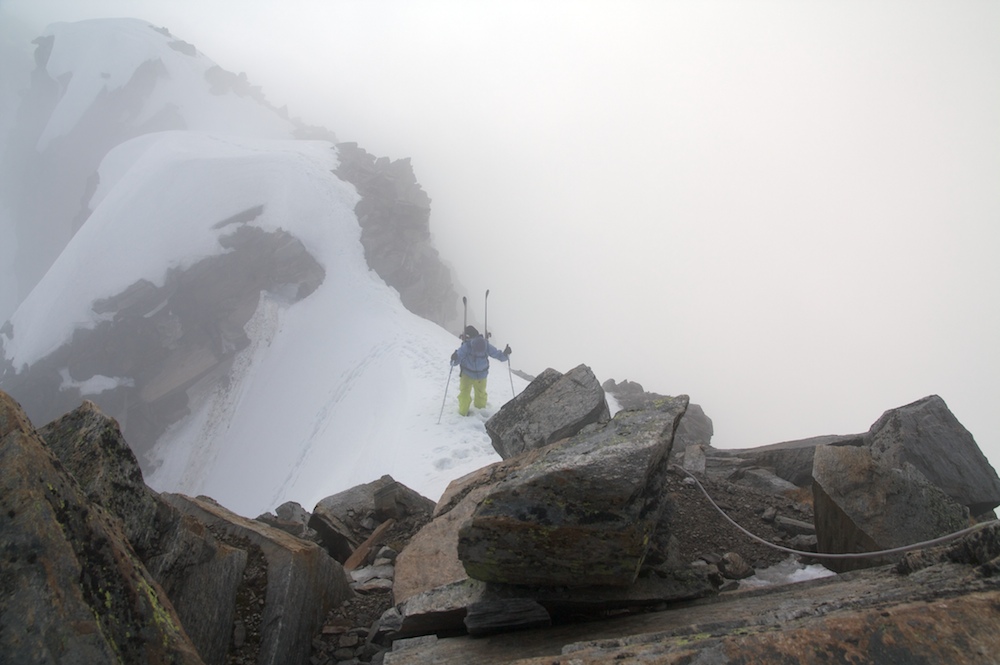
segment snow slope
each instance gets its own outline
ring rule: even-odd
[[[337,158],[331,143],[224,137],[197,132],[164,132],[133,139],[112,151],[101,166],[101,185],[91,201],[93,214],[13,316],[14,338],[5,339],[5,352],[17,367],[32,363],[68,340],[74,329],[96,324],[92,302],[119,292],[142,277],[159,286],[169,268],[186,265],[223,250],[217,239],[228,230],[213,228],[218,221],[260,204],[265,211],[250,224],[266,230],[282,229],[295,235],[327,271],[323,284],[306,299],[293,304],[280,293],[266,293],[247,331],[253,343],[240,353],[227,384],[216,384],[190,400],[197,410],[158,441],[152,456],[157,468],[146,480],[157,490],[209,495],[240,514],[253,516],[292,499],[311,509],[320,498],[387,474],[435,500],[451,479],[499,458],[492,448],[482,422],[525,383],[494,362],[491,402],[484,411],[463,419],[455,411],[456,373],[445,401],[450,369],[448,358],[458,343],[455,335],[405,310],[398,296],[365,263],[354,206],[358,198],[352,187],[330,175]],[[107,388],[95,381],[94,392]],[[444,400],[445,414],[436,424]]]
[[[176,38],[144,21],[136,19],[95,19],[81,22],[52,24],[45,32],[45,36],[54,37],[53,46],[45,67],[49,77],[64,82],[58,102],[39,139],[38,150],[42,151],[55,139],[72,131],[101,95],[120,89],[130,81],[145,63],[154,63],[164,69],[146,102],[121,121],[138,127],[168,107],[173,108],[190,129],[269,138],[290,138],[294,125],[267,107],[230,92],[212,95],[205,72],[217,66],[213,61]]]
[[[488,407],[465,418],[456,415],[457,371],[452,376],[448,360],[458,341],[455,335],[413,314],[365,262],[356,213],[357,191],[331,174],[338,162],[335,146],[329,142],[290,140],[292,126],[271,110],[231,93],[208,95],[204,73],[214,64],[143,21],[120,19],[53,25],[47,33],[56,37],[46,71],[64,87],[38,143],[41,147],[71,132],[92,110],[94,101],[125,84],[146,63],[160,61],[166,70],[147,103],[121,122],[133,127],[166,106],[174,105],[192,129],[144,134],[116,146],[100,158],[99,185],[88,201],[92,213],[10,319],[12,327],[0,335],[4,355],[18,371],[48,355],[72,338],[74,330],[93,327],[101,320],[91,306],[142,279],[161,286],[168,271],[225,251],[218,239],[233,228],[215,228],[218,222],[260,205],[264,211],[249,224],[267,231],[281,229],[297,237],[326,271],[323,284],[297,303],[279,292],[262,294],[261,305],[245,329],[252,343],[237,356],[230,375],[190,396],[191,414],[159,439],[150,454],[153,470],[145,480],[156,490],[208,495],[238,513],[253,517],[291,499],[310,509],[323,497],[387,474],[434,500],[451,480],[497,459],[482,423],[526,384],[494,360]],[[63,385],[93,396],[133,378],[99,375],[77,383],[66,370]]]

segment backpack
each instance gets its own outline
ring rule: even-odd
[[[470,340],[470,349],[477,358],[486,357],[488,348],[487,343],[484,337],[480,335]]]

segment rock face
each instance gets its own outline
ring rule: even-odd
[[[1000,504],[1000,479],[979,448],[971,434],[957,419],[939,396],[932,395],[907,405],[888,411],[873,424],[866,437],[868,445],[888,463],[897,467],[909,462],[929,480],[962,505],[967,506],[974,516],[991,511]]]
[[[355,186],[361,198],[355,209],[362,231],[361,239],[368,265],[390,286],[396,289],[407,309],[444,327],[452,327],[458,322],[457,309],[458,297],[452,283],[451,273],[432,244],[430,232],[430,199],[416,180],[409,158],[392,161],[384,157],[377,159],[353,143],[340,143],[337,148],[341,159],[335,175]]]
[[[5,557],[2,579],[10,579],[10,604],[3,607],[0,634],[3,648],[14,635],[37,633],[47,646],[19,641],[12,645],[15,663],[52,662],[64,647],[44,658],[45,650],[59,643],[88,662],[186,662],[221,664],[229,662],[281,663],[305,661],[327,612],[353,595],[343,568],[319,546],[253,520],[241,518],[208,500],[172,495],[159,496],[144,484],[139,466],[115,422],[89,402],[35,432],[28,419],[7,394],[0,392],[0,430],[3,434],[3,495],[7,521],[0,530],[0,546],[12,556],[9,570]],[[88,616],[101,625],[88,627],[83,618]],[[38,574],[45,569],[59,571],[59,575]],[[26,610],[36,601],[40,609]]]
[[[229,650],[236,607],[235,599],[240,592],[249,557],[246,549],[230,546],[221,541],[201,522],[181,514],[145,485],[139,466],[114,420],[105,415],[91,402],[84,402],[82,406],[40,429],[39,433],[82,487],[90,501],[101,506],[121,521],[127,539],[149,571],[166,592],[190,638],[206,663],[224,663]]]
[[[485,425],[496,451],[505,459],[573,435],[589,424],[607,422],[610,418],[610,412],[602,388],[589,367],[580,365],[564,375],[556,370],[549,368],[542,372],[524,391],[502,407]]]
[[[90,501],[33,429],[18,405],[0,391],[0,502],[2,509],[0,536],[3,554],[0,601],[0,650],[11,663],[93,662],[203,663],[168,598],[129,547],[119,521]]]
[[[36,432],[20,407],[0,392],[0,654],[16,663],[51,662],[70,653],[91,662],[318,662],[455,663],[750,662],[807,662],[820,652],[860,662],[986,662],[995,648],[995,608],[1000,602],[1000,527],[990,524],[953,545],[906,554],[897,565],[856,571],[804,584],[718,594],[761,567],[785,557],[758,543],[726,537],[726,526],[689,476],[663,472],[687,398],[659,399],[639,411],[621,411],[611,422],[509,458],[453,482],[434,509],[436,518],[425,526],[429,502],[388,476],[320,502],[358,546],[350,557],[351,577],[317,545],[258,520],[241,519],[210,500],[150,492],[114,420],[88,403]],[[852,549],[879,529],[908,544],[922,527],[944,531],[963,526],[967,511],[910,464],[855,437],[813,446],[818,528],[831,515],[841,516],[830,532],[856,535]],[[703,482],[727,514],[771,541],[802,548],[814,530],[805,496],[749,455],[720,462],[709,449]],[[271,521],[305,536],[311,515],[290,502]],[[608,584],[608,574],[638,568],[632,583]],[[643,555],[636,556],[633,524],[649,532]],[[470,578],[476,566],[516,584]],[[516,550],[535,566],[528,575],[512,553]],[[610,614],[626,615],[611,623],[595,620]],[[477,638],[434,638],[468,632]],[[588,583],[575,587],[566,570]],[[479,528],[480,544],[464,539]],[[584,624],[566,623],[582,615],[592,620]],[[479,559],[462,560],[467,546]]]
[[[122,435],[117,422],[102,413],[93,402],[84,401],[82,405],[38,430],[40,436],[77,480],[90,500],[102,506],[122,521],[127,539],[145,562],[155,554],[159,543],[161,522],[168,521],[173,517],[156,494],[145,485],[137,460]]]
[[[519,463],[486,495],[459,534],[458,553],[470,578],[499,583],[556,586],[627,586],[634,582],[647,552],[651,534],[663,508],[661,492],[674,431],[689,402],[686,395],[667,402],[655,411],[623,411],[605,426],[535,450],[518,459]]]
[[[925,541],[957,531],[968,525],[966,510],[929,481],[909,462],[897,467],[876,451],[864,446],[824,446],[816,450],[814,461],[814,506],[818,552],[846,553],[885,550]],[[841,571],[882,564],[885,560],[867,558],[859,560],[831,561],[825,564],[832,569]]]

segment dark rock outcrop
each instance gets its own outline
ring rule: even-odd
[[[588,425],[606,422],[611,418],[603,390],[590,368],[580,364],[565,375],[551,368],[545,370],[518,395],[502,407],[485,425],[495,450],[505,459],[574,435]]]
[[[0,548],[3,558],[0,588],[0,650],[6,661],[19,663],[96,662],[203,663],[165,592],[149,574],[128,543],[120,521],[99,506],[91,503],[76,481],[35,432],[18,405],[7,394],[0,392]]]
[[[148,561],[157,551],[162,522],[172,520],[171,511],[159,499],[158,495],[146,486],[137,460],[123,437],[117,422],[100,411],[93,402],[85,401],[81,406],[39,429],[38,434],[80,484],[90,500],[102,506],[121,520],[128,540],[143,561]]]
[[[441,260],[431,241],[430,228],[430,199],[416,180],[409,158],[392,161],[385,157],[377,158],[358,147],[356,143],[341,143],[337,145],[340,163],[335,172],[339,178],[354,185],[362,198],[354,208],[362,231],[361,239],[368,265],[390,286],[398,290],[403,305],[409,310],[444,327],[453,327],[457,322],[458,295],[454,289],[450,270]]]
[[[67,344],[17,374],[10,371],[3,378],[3,389],[17,395],[34,421],[47,422],[75,408],[83,397],[79,388],[65,385],[67,378],[78,385],[96,376],[126,378],[116,387],[92,397],[92,401],[119,421],[140,461],[167,427],[188,414],[188,391],[200,383],[224,377],[237,353],[251,342],[243,329],[258,307],[262,291],[286,292],[294,299],[302,299],[321,285],[326,273],[298,239],[283,231],[267,232],[249,225],[264,210],[260,205],[216,224],[232,232],[219,240],[225,252],[200,261],[184,269],[171,269],[160,288],[142,279],[122,292],[93,304],[93,310],[107,319],[92,329],[78,329]]]
[[[146,567],[170,598],[185,629],[205,663],[225,663],[235,620],[236,600],[248,561],[247,550],[221,543],[203,523],[181,514],[145,485],[138,463],[123,437],[116,421],[102,413],[92,402],[85,402],[80,407],[40,429],[39,434],[81,485],[90,500],[121,520],[126,537]]]

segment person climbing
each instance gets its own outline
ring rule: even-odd
[[[502,352],[488,342],[474,326],[468,325],[464,332],[462,345],[451,355],[451,366],[460,366],[460,381],[458,398],[459,414],[467,417],[471,403],[480,410],[487,405],[487,378],[489,370],[489,356],[501,361],[507,361],[511,351],[508,344]],[[472,392],[475,394],[473,402]]]

